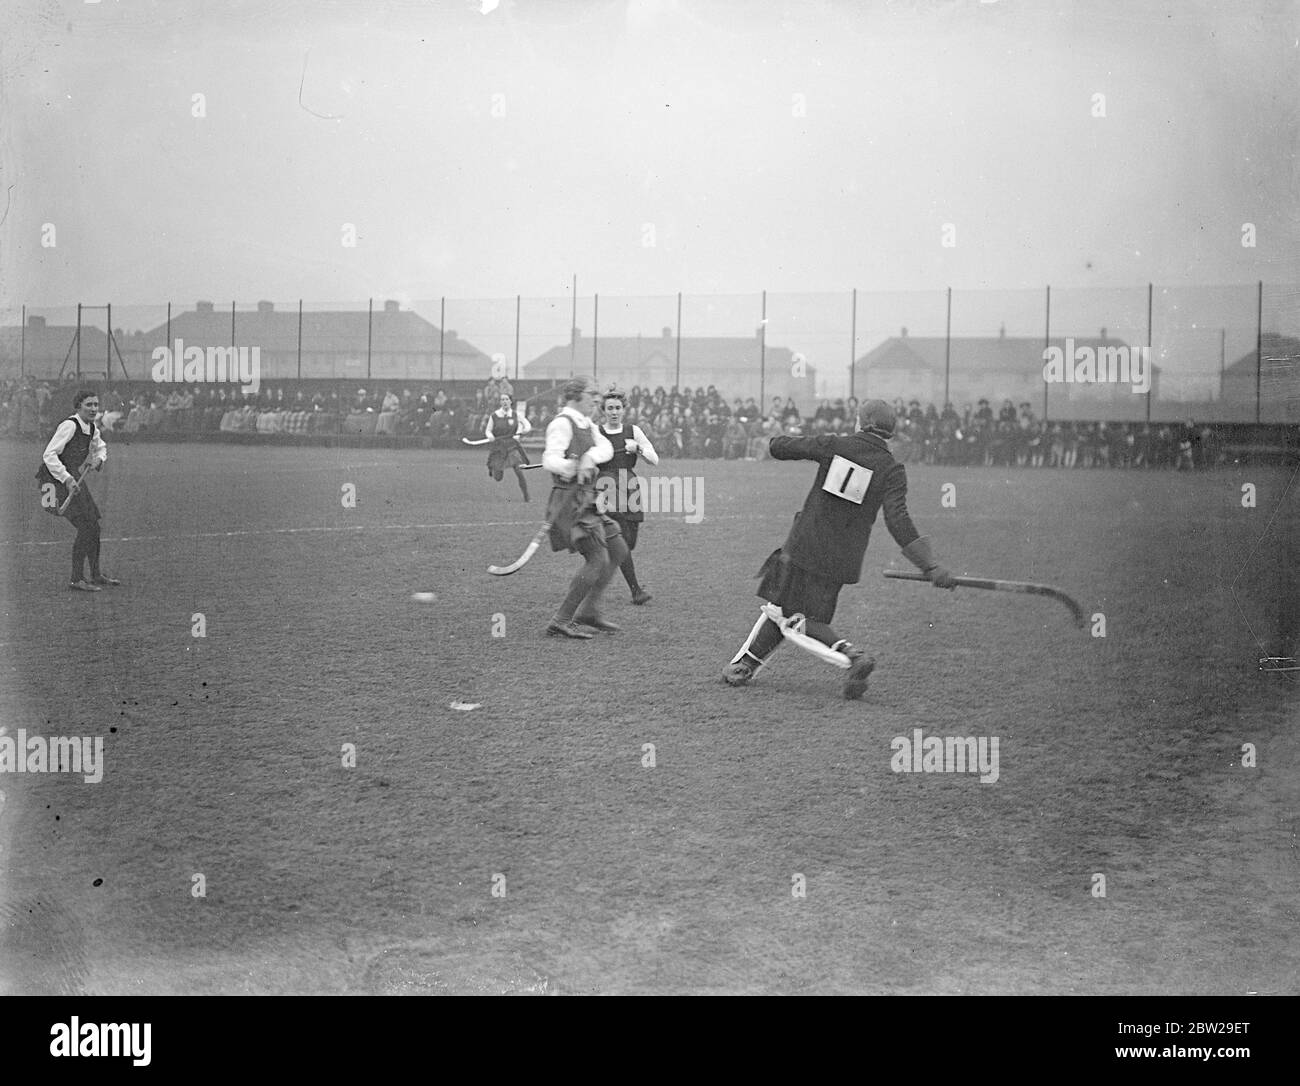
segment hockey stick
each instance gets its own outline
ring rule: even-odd
[[[467,445],[472,446],[476,446],[491,443],[494,439],[487,438],[472,440],[468,438],[462,437],[462,442]]]
[[[547,522],[537,531],[521,556],[511,564],[504,566],[489,565],[488,570],[489,574],[500,576],[512,574],[524,566],[533,556],[551,529],[551,523]]]
[[[1082,628],[1087,624],[1082,607],[1071,597],[1061,590],[1049,585],[1002,580],[967,577],[954,577],[956,586],[1048,596],[1065,605],[1071,612],[1076,626]],[[917,571],[884,570],[883,574],[886,578],[919,581],[928,581],[927,574]]]
[[[76,478],[74,487],[69,487],[67,496],[57,509],[57,515],[62,516],[80,489],[82,482],[93,468],[93,460],[88,458],[82,466]]]

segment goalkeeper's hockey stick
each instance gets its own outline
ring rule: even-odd
[[[1081,628],[1086,625],[1083,609],[1074,599],[1061,590],[1049,585],[1024,582],[958,576],[953,579],[957,586],[1046,596],[1052,598],[1065,605],[1071,612],[1076,626]],[[928,581],[927,574],[917,571],[884,570],[883,574],[886,578],[919,581]]]
[[[537,531],[521,556],[511,564],[504,566],[489,565],[488,572],[493,575],[502,576],[512,574],[524,566],[533,556],[551,529],[551,525],[548,521]]]
[[[88,458],[83,464],[75,480],[75,486],[69,487],[67,496],[57,509],[57,515],[62,516],[78,492],[83,481],[93,468],[93,458]]]

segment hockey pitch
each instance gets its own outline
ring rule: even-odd
[[[881,571],[908,567],[878,521],[860,584],[844,589],[835,625],[879,662],[862,701],[840,698],[840,673],[787,644],[749,688],[726,688],[719,676],[759,613],[753,574],[783,538],[814,474],[810,463],[667,460],[655,471],[694,479],[703,515],[650,514],[634,556],[651,603],[633,608],[621,576],[609,586],[605,613],[623,632],[579,643],[543,635],[578,560],[544,549],[514,576],[491,578],[486,566],[514,560],[543,520],[548,479],[531,471],[528,505],[512,479],[493,484],[477,450],[420,451],[123,443],[92,487],[104,513],[104,568],[124,585],[95,595],[66,591],[71,528],[40,510],[32,477],[40,448],[5,442],[0,743],[48,755],[0,774],[0,993],[1295,993],[1300,964],[1294,933],[1300,876],[1300,672],[1260,672],[1261,656],[1295,651],[1297,483],[1283,467],[1195,473],[908,466],[910,513],[954,573],[1056,584],[1083,605],[1086,629],[1050,600],[885,580]],[[96,783],[67,768],[73,739],[101,740]]]

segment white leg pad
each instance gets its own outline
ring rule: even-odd
[[[748,651],[756,638],[760,630],[767,620],[768,616],[765,613],[760,615],[743,645],[731,662],[733,664],[739,662]]]
[[[800,616],[795,619],[787,619],[780,607],[770,603],[766,603],[761,607],[765,617],[777,623],[786,639],[821,660],[843,669],[851,668],[852,662],[848,656],[831,648],[802,632],[803,624]]]

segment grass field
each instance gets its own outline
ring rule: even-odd
[[[37,509],[33,473],[40,449],[8,443],[5,450],[0,715],[7,734],[103,736],[103,781],[56,773],[0,775],[0,991],[116,993],[418,992],[549,993],[1275,993],[1300,991],[1300,749],[1295,675],[1260,674],[1257,658],[1294,640],[1298,504],[1286,470],[1257,468],[1194,475],[909,467],[912,516],[957,573],[1057,583],[1105,619],[1105,638],[1077,629],[1051,600],[885,581],[881,569],[908,567],[879,523],[860,583],[843,591],[836,627],[875,654],[879,667],[862,702],[839,698],[840,673],[787,645],[749,689],[727,689],[718,676],[757,616],[754,571],[783,537],[814,473],[810,464],[666,461],[658,471],[703,479],[704,520],[652,515],[635,554],[653,603],[635,609],[619,577],[606,608],[624,632],[581,644],[542,635],[578,560],[544,550],[515,577],[489,578],[485,566],[515,559],[544,515],[546,480],[532,472],[533,503],[486,476],[480,451],[412,452],[116,443],[94,488],[104,512],[105,568],[126,583],[96,596],[66,591],[71,528]],[[892,771],[891,741],[918,728],[937,736],[999,737],[999,778]],[[1242,508],[1243,483],[1257,486],[1257,508]],[[940,506],[943,484],[955,487],[955,509]]]

